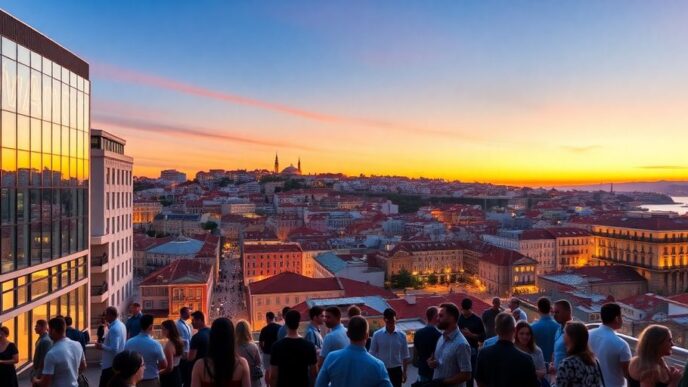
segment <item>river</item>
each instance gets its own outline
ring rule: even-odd
[[[653,205],[655,204],[641,205],[640,207],[647,209],[650,211],[672,211],[677,213],[682,214],[688,213],[688,207],[682,207],[684,206],[688,206],[688,197],[672,197],[673,201],[677,204],[669,204]]]

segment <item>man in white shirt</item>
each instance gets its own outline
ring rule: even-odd
[[[520,300],[514,297],[512,297],[509,303],[509,307],[513,316],[517,322],[520,321],[526,321],[527,323],[528,319],[527,314],[520,308],[521,302]]]
[[[601,307],[601,317],[603,324],[599,327],[590,331],[589,336],[589,344],[599,361],[604,381],[606,387],[622,387],[626,386],[626,377],[628,377],[628,369],[631,356],[631,352],[628,343],[616,335],[615,331],[621,328],[623,324],[620,305],[614,303],[607,303]]]
[[[103,351],[101,362],[101,376],[99,382],[99,387],[107,387],[114,373],[112,366],[114,358],[117,354],[123,351],[126,343],[126,326],[118,318],[118,312],[117,308],[111,306],[105,309],[105,318],[109,325],[108,332],[104,339],[104,343],[95,343],[95,348]]]
[[[53,341],[53,345],[46,355],[44,361],[41,376],[33,379],[32,382],[34,386],[43,387],[53,386],[68,387],[78,387],[78,375],[86,369],[86,362],[81,344],[66,337],[66,321],[61,317],[51,318],[48,324],[50,337]]]
[[[383,313],[385,325],[374,333],[371,343],[370,354],[383,362],[388,373],[391,382],[394,387],[400,387],[406,382],[407,376],[407,367],[410,360],[410,355],[405,333],[396,327],[396,312],[391,308],[386,308]]]

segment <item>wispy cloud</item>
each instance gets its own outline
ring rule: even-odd
[[[688,166],[674,165],[645,165],[647,166],[642,166],[636,167],[640,169],[663,170],[679,170],[688,169]]]
[[[94,126],[109,126],[109,125],[150,132],[154,132],[172,135],[184,135],[205,138],[211,140],[218,140],[275,148],[288,148],[304,150],[318,150],[309,146],[281,141],[274,141],[265,139],[258,137],[252,137],[227,134],[218,129],[200,128],[193,128],[185,126],[149,121],[142,119],[95,113],[93,116]]]
[[[589,145],[585,146],[561,146],[562,149],[572,153],[581,154],[592,152],[598,150],[602,148],[602,146],[598,145]]]
[[[375,119],[348,116],[325,113],[293,106],[286,104],[261,100],[236,94],[215,90],[133,70],[96,62],[92,66],[94,75],[113,80],[165,89],[196,96],[270,111],[303,119],[322,123],[359,126],[415,133],[421,133],[459,138],[463,140],[481,142],[486,140],[482,137],[470,134],[444,130],[432,129]]]

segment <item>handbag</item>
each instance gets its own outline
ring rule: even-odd
[[[263,369],[262,368],[260,364],[256,364],[255,358],[254,357],[251,353],[249,348],[246,348],[249,346],[244,346],[245,349],[247,354],[250,359],[250,372],[251,380],[256,380],[261,379],[264,375]]]

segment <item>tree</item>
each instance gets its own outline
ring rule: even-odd
[[[397,274],[392,276],[391,283],[393,288],[406,288],[414,286],[414,280],[410,272],[405,269],[401,269],[401,271]]]
[[[202,227],[203,229],[212,231],[218,228],[218,224],[212,221],[208,221],[204,223],[203,222]]]
[[[438,279],[437,275],[433,273],[428,276],[428,283],[431,285],[435,285],[438,283]]]

